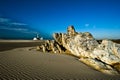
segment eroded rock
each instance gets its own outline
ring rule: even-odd
[[[69,26],[67,29],[67,33],[54,33],[53,36],[55,40],[48,40],[41,46],[39,46],[40,50],[41,48],[43,52],[44,52],[48,51],[46,52],[61,53],[65,53],[66,51],[73,55],[74,55],[80,58],[79,60],[90,66],[91,66],[96,69],[102,72],[109,74],[119,74],[120,72],[120,44],[118,44],[108,40],[103,40],[103,41],[98,43],[97,40],[95,40],[91,33],[87,32],[83,33],[79,32],[81,33],[76,32],[73,26]]]

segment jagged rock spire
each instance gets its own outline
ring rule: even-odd
[[[73,25],[69,26],[68,26],[67,30],[67,34],[70,36],[74,36],[76,33],[75,29]]]

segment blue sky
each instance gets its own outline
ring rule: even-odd
[[[46,36],[46,37],[52,35],[52,33],[57,32],[66,32],[67,27],[70,25],[74,25],[76,31],[81,32],[91,32],[95,38],[101,39],[104,38],[120,39],[120,0],[0,0],[0,17],[3,17],[8,18],[21,23],[29,25],[28,27],[33,29],[39,32],[43,37]],[[0,35],[2,35],[1,33]]]

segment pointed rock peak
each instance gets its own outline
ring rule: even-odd
[[[70,36],[74,36],[76,33],[74,26],[70,25],[72,26],[68,26],[67,31],[68,35]]]
[[[87,32],[85,32],[82,34],[88,38],[86,39],[93,39],[94,38],[91,33]]]

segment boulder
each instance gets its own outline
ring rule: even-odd
[[[72,53],[70,54],[72,54],[80,58],[79,60],[100,71],[108,74],[119,74],[120,67],[119,62],[120,64],[120,45],[108,40],[103,40],[101,44],[98,43],[97,40],[95,40],[91,33],[87,32],[83,33],[79,33],[75,32],[75,29],[74,28],[70,26],[67,31],[68,31],[67,34],[62,34],[62,38],[61,42],[64,47]],[[118,65],[113,65],[116,64]]]
[[[43,44],[40,48],[42,47],[42,51],[44,52],[48,51],[46,52],[61,53],[65,53],[66,51],[70,53],[69,54],[79,57],[79,60],[92,67],[95,69],[108,74],[120,74],[120,44],[115,43],[109,40],[104,40],[101,42],[97,42],[97,40],[95,40],[91,33],[87,32],[81,33],[80,31],[79,33],[75,31],[74,26],[69,26],[67,29],[67,33],[54,33],[53,36],[54,40],[47,40],[44,45]]]

